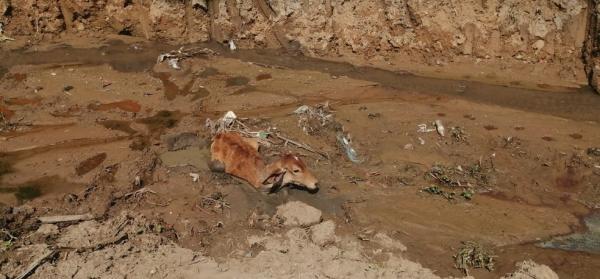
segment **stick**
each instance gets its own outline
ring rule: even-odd
[[[313,148],[305,144],[299,143],[290,139],[284,137],[279,134],[275,134],[276,137],[280,139],[285,141],[285,144],[290,143],[298,147],[306,150],[310,152],[318,154],[322,156],[327,159],[329,159],[329,156],[325,153],[314,150]]]
[[[141,188],[143,189],[136,190],[136,191],[125,194],[123,197],[127,198],[133,195],[142,194],[148,192],[148,193],[157,194],[156,192],[147,188]]]
[[[30,276],[34,270],[42,264],[49,258],[54,255],[55,255],[56,251],[52,250],[51,250],[49,251],[48,251],[36,260],[23,272],[18,276],[14,278],[17,279],[24,279]]]
[[[38,219],[44,224],[50,224],[64,222],[81,221],[85,221],[94,219],[94,215],[87,213],[89,214],[75,215],[67,215],[51,216],[39,217]]]

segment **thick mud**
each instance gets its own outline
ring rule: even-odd
[[[600,99],[587,88],[575,89],[541,85],[536,88],[510,87],[481,82],[438,79],[286,54],[275,50],[245,50],[232,52],[217,45],[206,45],[220,54],[186,58],[180,61],[180,71],[155,61],[159,54],[174,47],[149,43],[108,41],[83,48],[64,45],[2,53],[0,68],[6,69],[0,81],[2,114],[0,137],[0,201],[6,209],[34,208],[27,220],[43,215],[91,213],[105,221],[129,210],[159,221],[162,235],[182,246],[224,262],[233,257],[249,236],[265,230],[249,223],[253,216],[273,215],[277,206],[291,200],[300,200],[323,211],[324,218],[337,222],[337,232],[376,250],[364,232],[383,231],[405,244],[408,249],[394,254],[420,263],[440,276],[462,276],[452,258],[463,241],[477,241],[492,249],[498,257],[495,271],[475,269],[469,273],[477,278],[497,278],[514,270],[515,263],[530,259],[550,267],[563,278],[595,278],[600,261],[597,248],[562,250],[539,245],[560,237],[588,233],[583,220],[600,206],[600,157],[587,150],[600,144]],[[291,151],[302,157],[323,185],[316,195],[294,188],[271,194],[258,193],[241,180],[210,172],[206,164],[211,134],[205,127],[206,118],[217,119],[230,109],[253,130],[274,130],[327,154],[328,158],[288,144],[260,150],[270,160],[283,151]],[[337,124],[306,133],[294,112],[301,104],[315,105],[328,102]],[[13,218],[1,224],[20,240],[2,254],[3,260],[15,254],[39,224]],[[351,134],[352,144],[363,161],[353,164],[337,143],[335,129]],[[445,137],[431,128],[436,119],[445,125]],[[141,187],[152,192],[135,192]]]

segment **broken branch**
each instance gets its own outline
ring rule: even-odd
[[[65,222],[81,221],[85,221],[94,219],[94,215],[87,213],[89,214],[75,215],[67,215],[51,216],[39,217],[38,219],[44,224],[49,224]]]
[[[32,274],[34,270],[42,264],[49,258],[55,255],[57,252],[53,250],[50,250],[45,253],[31,264],[29,266],[26,270],[22,272],[19,276],[15,277],[15,279],[24,279],[28,277]]]

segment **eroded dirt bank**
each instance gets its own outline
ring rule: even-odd
[[[595,60],[598,52],[597,22],[598,6],[595,0],[572,0],[500,1],[496,0],[440,1],[390,0],[373,1],[347,0],[302,1],[298,0],[244,0],[240,1],[186,0],[109,0],[105,1],[65,0],[40,1],[30,0],[0,0],[0,14],[6,36],[17,38],[16,45],[51,39],[61,40],[65,35],[88,36],[105,36],[109,34],[131,35],[161,42],[186,43],[231,41],[243,48],[282,48],[310,56],[338,60],[393,70],[407,70],[421,75],[480,80],[505,85],[533,87],[543,85],[578,87],[590,81],[594,84],[598,81]]]
[[[550,92],[470,82],[420,78],[400,72],[391,72],[289,55],[284,51],[230,51],[215,45],[201,55],[180,60],[178,70],[156,60],[158,54],[177,48],[124,36],[105,40],[75,39],[54,44],[46,43],[3,53],[0,65],[6,70],[1,81],[0,186],[2,249],[0,273],[13,277],[35,262],[38,255],[49,255],[31,276],[120,277],[135,271],[139,277],[206,276],[239,277],[239,273],[278,278],[299,274],[345,278],[349,269],[359,276],[404,276],[408,278],[465,276],[452,259],[464,241],[474,241],[488,248],[496,256],[493,270],[469,269],[469,274],[477,278],[498,278],[515,271],[517,264],[529,260],[548,266],[562,278],[595,278],[600,261],[595,244],[586,245],[586,250],[570,251],[539,247],[558,236],[588,232],[583,220],[600,206],[600,156],[599,97],[580,90]],[[321,181],[321,190],[315,194],[293,189],[269,195],[254,191],[242,181],[208,171],[206,164],[211,133],[205,128],[206,118],[216,119],[232,109],[251,130],[276,132],[328,154],[328,158],[277,140],[260,152],[271,160],[284,150],[298,153]],[[278,207],[290,201],[301,201],[323,212],[320,221],[292,228],[274,216]],[[332,123],[301,122],[293,112],[306,103],[332,114]],[[38,217],[64,214],[92,214],[93,220],[49,226],[38,221]],[[360,160],[353,164],[335,139],[338,132],[349,133]],[[547,268],[525,262],[520,269],[547,272]],[[443,137],[431,127],[438,119],[447,129]],[[315,237],[313,231],[326,232],[329,238]]]

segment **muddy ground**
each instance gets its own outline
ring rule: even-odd
[[[498,278],[515,270],[515,265],[527,259],[550,267],[562,278],[595,278],[600,264],[600,252],[593,242],[580,252],[540,247],[555,237],[587,232],[584,220],[600,206],[600,151],[594,148],[600,147],[600,99],[587,88],[576,89],[541,85],[536,89],[521,89],[482,82],[435,79],[291,55],[277,50],[240,50],[233,52],[218,45],[201,45],[217,52],[181,60],[179,71],[155,60],[161,52],[179,48],[125,37],[47,43],[0,54],[1,81],[0,194],[4,246],[0,261],[0,272],[12,278],[31,264],[34,255],[55,251],[33,274],[39,278],[49,275],[60,276],[66,263],[76,270],[68,276],[119,276],[131,269],[161,278],[181,272],[182,277],[202,269],[233,278],[242,274],[261,274],[267,266],[280,268],[263,276],[293,277],[298,271],[281,262],[316,257],[308,266],[319,266],[319,262],[339,258],[322,251],[354,251],[340,258],[390,272],[404,270],[409,278],[465,275],[455,267],[453,256],[464,241],[477,241],[496,254],[494,270],[471,269],[469,274],[477,278]],[[315,195],[299,189],[286,189],[273,194],[258,193],[241,180],[210,172],[206,164],[211,134],[205,127],[206,118],[217,119],[230,109],[253,130],[277,131],[291,139],[311,146],[327,156],[279,143],[261,152],[271,160],[284,150],[298,153],[320,180],[321,188]],[[312,229],[288,229],[269,221],[279,205],[299,200],[322,211],[324,220],[333,220],[339,240],[322,248],[305,240]],[[300,105],[318,105],[328,102],[335,122],[306,133],[294,112]],[[36,218],[40,216],[93,213],[95,221],[78,224],[40,225]],[[336,140],[337,132],[349,133],[360,162],[351,162]],[[378,231],[385,234],[406,249],[373,240]],[[445,137],[430,130],[437,119],[445,126]],[[125,232],[126,238],[97,239],[97,234],[108,234]],[[184,260],[199,265],[185,271],[177,268]],[[268,241],[259,245],[247,239],[265,235]],[[181,260],[166,260],[157,255],[186,255]],[[344,277],[344,273],[324,273],[320,276]],[[155,264],[164,263],[165,269],[152,272]],[[290,242],[272,244],[285,235]],[[89,238],[81,237],[77,230],[87,230]],[[193,181],[190,172],[199,174],[199,181]],[[426,131],[419,132],[419,124],[427,124]],[[375,277],[401,273],[369,274]]]

